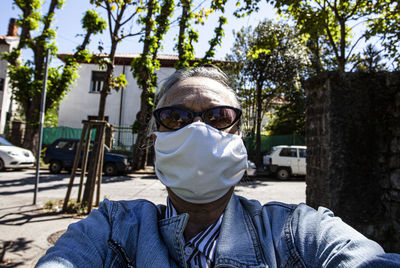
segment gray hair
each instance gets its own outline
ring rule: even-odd
[[[236,93],[229,85],[229,80],[226,74],[216,66],[210,64],[206,64],[192,68],[186,68],[175,71],[174,73],[165,80],[162,86],[156,93],[154,101],[155,105],[155,109],[160,108],[164,103],[164,97],[172,87],[176,83],[184,80],[191,77],[202,77],[211,79],[216,81],[224,85],[227,90],[232,93],[233,99],[233,106],[237,108],[241,108],[240,102]],[[156,124],[153,116],[149,124],[149,134],[156,130]]]
[[[233,105],[237,108],[241,108],[239,100],[236,93],[229,85],[229,80],[226,74],[221,70],[217,67],[210,64],[206,64],[208,65],[203,65],[192,68],[186,68],[178,70],[166,79],[161,88],[156,92],[155,99],[156,108],[160,108],[160,106],[164,104],[162,99],[168,92],[172,87],[176,83],[184,80],[191,77],[202,77],[211,79],[216,81],[224,85],[227,90],[231,92],[234,97],[233,101],[234,101]]]

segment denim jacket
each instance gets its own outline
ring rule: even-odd
[[[233,195],[225,210],[215,257],[215,267],[375,267],[400,267],[400,255],[385,253],[377,243],[368,239],[343,222],[326,208],[313,209],[304,204],[292,205],[274,202],[261,206],[259,202]],[[70,225],[68,229],[39,261],[36,267],[186,267],[182,237],[189,215],[183,214],[163,220],[165,206],[157,205],[145,200],[123,201],[105,201],[94,211],[85,219]]]

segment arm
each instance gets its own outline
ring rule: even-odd
[[[400,255],[394,254],[386,254],[380,245],[373,241],[368,239],[360,233],[345,223],[339,218],[334,216],[330,210],[320,207],[317,211],[305,205],[301,205],[293,212],[293,216],[289,227],[292,231],[293,244],[300,254],[305,264],[311,267],[400,267]]]
[[[93,210],[88,217],[76,223],[70,225],[67,230],[58,240],[54,246],[50,248],[42,258],[38,262],[36,267],[44,268],[45,267],[103,267],[106,255],[108,249],[107,242],[109,238],[111,230],[108,209],[111,205],[110,201],[106,200],[101,203],[98,210]]]

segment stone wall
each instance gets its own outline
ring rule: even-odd
[[[328,72],[308,80],[306,85],[307,105],[307,122],[306,133],[307,155],[307,173],[306,184],[307,204],[313,207],[324,206],[332,210],[345,221],[370,238],[380,243],[387,251],[400,253],[400,73],[346,73]]]

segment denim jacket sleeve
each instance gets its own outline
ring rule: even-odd
[[[99,209],[93,210],[88,217],[76,223],[69,225],[68,229],[58,240],[54,246],[50,248],[42,258],[38,262],[36,267],[44,268],[45,267],[103,267],[107,251],[108,240],[111,232],[109,214],[110,216],[109,210],[112,205],[110,201],[106,200],[101,203]],[[77,250],[79,250],[79,254],[77,254]]]
[[[301,203],[293,212],[286,226],[291,233],[291,241],[296,249],[301,252],[301,256],[306,267],[399,267],[400,263],[400,256],[396,254],[386,254],[380,245],[373,241],[368,239],[360,233],[342,221],[339,217],[335,217],[331,211],[321,206],[317,211]]]

